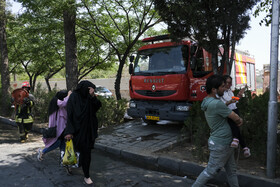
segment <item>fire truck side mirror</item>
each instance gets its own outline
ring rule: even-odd
[[[129,74],[132,74],[133,72],[133,64],[131,62],[129,65]]]
[[[134,60],[134,56],[132,54],[129,58],[130,62],[132,63]]]

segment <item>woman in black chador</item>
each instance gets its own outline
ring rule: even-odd
[[[65,139],[69,140],[73,138],[74,148],[76,151],[80,152],[80,163],[82,167],[84,175],[84,182],[87,184],[91,184],[93,183],[89,175],[89,171],[91,159],[91,150],[94,146],[95,139],[97,138],[98,121],[96,115],[96,113],[101,106],[101,102],[97,98],[93,90],[97,87],[94,84],[88,81],[81,81],[77,86],[76,90],[71,94],[67,104],[67,123],[65,131]]]

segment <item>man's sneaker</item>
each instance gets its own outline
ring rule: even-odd
[[[21,139],[20,141],[21,143],[25,143],[27,141],[25,139]]]
[[[251,156],[250,149],[248,147],[244,147],[246,148],[243,148],[244,153],[244,157],[247,158]]]
[[[69,175],[69,176],[73,175],[71,168],[67,165],[65,167],[67,175]]]
[[[42,161],[43,159],[43,154],[41,148],[38,149],[37,159],[38,161]]]
[[[60,157],[59,162],[60,166],[64,166],[63,163],[64,151],[60,151]]]
[[[240,141],[236,138],[233,138],[233,140],[231,144],[231,147],[236,148],[238,148],[239,142]]]

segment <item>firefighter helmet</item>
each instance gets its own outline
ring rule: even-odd
[[[30,86],[29,82],[26,81],[22,83],[22,88],[25,87],[30,88]]]

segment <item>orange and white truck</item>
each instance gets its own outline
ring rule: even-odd
[[[141,41],[145,43],[138,51],[134,62],[134,57],[130,58],[131,63],[129,67],[129,71],[131,76],[129,81],[130,101],[128,111],[128,115],[134,118],[141,118],[148,123],[152,123],[160,120],[183,121],[188,118],[191,106],[194,101],[202,101],[207,94],[205,89],[206,79],[213,74],[211,59],[211,54],[190,40],[183,40],[179,43],[172,42],[167,35],[146,38]],[[243,87],[247,85],[250,90],[255,91],[256,86],[255,69],[255,60],[250,55],[240,51],[236,51],[234,57],[234,61],[232,66],[231,75],[233,79],[233,89]]]

